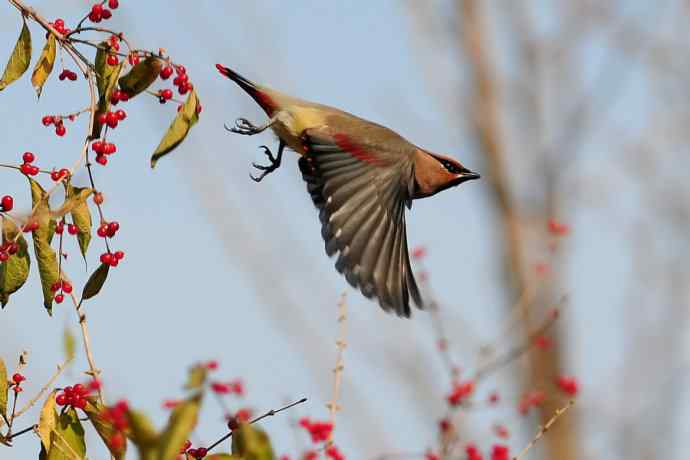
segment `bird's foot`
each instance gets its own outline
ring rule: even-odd
[[[225,129],[234,133],[245,135],[252,135],[257,134],[265,130],[269,126],[257,126],[245,118],[236,118],[234,126],[230,127],[226,124]]]
[[[277,156],[273,156],[273,155],[268,147],[264,145],[260,146],[264,151],[264,153],[268,158],[271,164],[267,165],[261,165],[256,163],[252,163],[253,167],[261,171],[261,174],[257,177],[250,174],[251,179],[258,183],[264,179],[264,177],[279,168],[281,162],[282,144]]]

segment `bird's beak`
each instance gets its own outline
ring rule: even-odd
[[[461,178],[463,178],[463,181],[466,181],[478,179],[481,177],[480,174],[469,170],[465,170],[467,171],[463,171],[460,175]]]

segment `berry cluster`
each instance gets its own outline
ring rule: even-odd
[[[53,116],[47,115],[42,118],[42,124],[47,127],[53,125],[55,126],[55,134],[60,137],[64,136],[66,133],[66,127],[65,129],[63,118],[57,115]]]
[[[55,401],[58,406],[70,406],[74,408],[84,410],[88,402],[86,398],[91,393],[91,389],[89,386],[85,386],[81,384],[75,384],[77,385],[65,387],[61,393],[57,394]]]
[[[102,125],[106,125],[113,129],[117,127],[120,121],[123,121],[127,116],[126,112],[121,109],[114,112],[110,111],[98,115],[98,123]]]
[[[538,407],[543,403],[546,398],[545,392],[538,390],[534,390],[528,392],[519,400],[517,411],[522,415],[526,415],[531,407]]]
[[[13,197],[9,195],[4,195],[0,200],[0,211],[4,212],[8,212],[12,210],[14,206],[14,202]]]
[[[52,285],[51,286],[51,292],[56,293],[54,299],[57,304],[63,303],[64,299],[64,294],[69,294],[73,291],[73,287],[69,281],[65,280],[59,280]]]
[[[100,258],[100,262],[104,264],[108,265],[112,267],[117,267],[119,263],[124,257],[125,255],[123,251],[116,251],[114,252],[108,252],[101,254]]]
[[[12,241],[6,241],[0,245],[0,263],[4,262],[8,260],[10,255],[13,255],[17,253],[19,248],[18,244]]]
[[[556,236],[565,236],[569,233],[570,229],[568,225],[561,222],[554,218],[548,219],[548,229],[550,233]]]
[[[63,80],[67,79],[71,81],[76,81],[77,79],[77,74],[74,72],[68,69],[63,69],[61,73],[60,73],[58,77],[60,81],[65,81]]]
[[[556,385],[565,393],[570,396],[576,396],[578,392],[579,388],[578,383],[576,377],[562,375],[556,378]]]
[[[67,28],[65,28],[65,23],[63,19],[59,18],[58,18],[54,21],[49,23],[57,32],[63,35],[68,35],[71,31],[71,30]]]
[[[457,406],[461,404],[465,398],[473,393],[475,386],[474,381],[470,380],[465,382],[457,382],[455,383],[451,392],[446,398],[449,405],[453,406]]]
[[[112,105],[116,105],[120,102],[127,102],[130,98],[130,96],[125,92],[118,89],[113,91],[110,101]]]
[[[107,164],[108,160],[107,156],[114,154],[117,150],[116,145],[108,142],[104,140],[97,140],[92,143],[92,149],[96,154],[95,161],[103,166]]]
[[[109,9],[105,7],[101,3],[97,3],[93,5],[90,12],[88,16],[89,20],[95,23],[99,23],[103,20],[109,20],[112,16],[112,10],[119,8],[119,0],[109,0],[108,5]]]
[[[40,171],[38,167],[32,164],[35,159],[35,155],[31,152],[26,151],[22,157],[23,163],[20,167],[20,171],[24,174],[30,176],[36,176]]]
[[[70,174],[69,170],[65,168],[61,168],[63,169],[57,170],[53,169],[50,174],[51,179],[56,182],[58,182],[66,178],[69,178]]]
[[[198,447],[200,448],[190,448],[186,450],[186,454],[191,457],[196,459],[200,459],[205,458],[208,452],[207,448],[203,447]]]
[[[23,375],[19,373],[16,373],[12,375],[12,379],[11,386],[16,395],[17,394],[23,391],[23,388],[20,386],[22,382],[26,380],[26,379]]]
[[[332,432],[333,428],[333,424],[330,422],[318,422],[320,421],[312,422],[308,417],[304,417],[299,420],[299,425],[304,428],[308,431],[311,437],[312,442],[316,443],[321,442],[327,441]]]
[[[223,382],[213,382],[209,385],[212,391],[217,394],[236,394],[239,396],[244,396],[244,386],[241,380],[238,379],[227,383]]]
[[[123,432],[129,427],[127,415],[129,410],[128,402],[124,400],[120,400],[113,406],[104,408],[101,414],[101,418],[112,426],[115,431],[111,436],[108,443],[109,447],[113,450],[121,450],[125,444],[125,437]]]

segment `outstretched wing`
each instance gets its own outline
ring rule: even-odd
[[[307,152],[299,159],[299,166],[314,204],[318,208],[327,255],[332,256],[338,254],[336,269],[345,276],[349,283],[369,298],[377,297],[384,311],[393,311],[400,316],[410,317],[410,296],[420,309],[424,306],[410,265],[407,244],[404,207],[411,201],[409,186],[413,173],[413,161],[411,156],[384,152],[373,146],[356,145],[347,135],[330,133],[328,129],[306,130],[303,140]]]

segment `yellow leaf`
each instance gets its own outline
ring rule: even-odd
[[[3,308],[9,301],[9,296],[21,288],[28,278],[30,267],[30,259],[28,253],[27,242],[15,224],[10,220],[3,217],[0,221],[2,228],[2,242],[14,241],[17,236],[18,251],[14,254],[4,263],[0,265],[0,304]]]
[[[54,35],[49,34],[47,41],[40,56],[32,75],[32,84],[36,90],[38,98],[40,97],[43,86],[53,69],[56,55],[56,40]]]
[[[31,44],[31,36],[25,20],[23,20],[23,26],[13,51],[9,59],[0,82],[0,91],[22,76],[28,68],[30,63],[32,47]]]
[[[3,360],[0,357],[0,413],[5,417],[7,413],[8,389],[8,378],[6,366]]]
[[[195,427],[197,423],[202,397],[199,393],[175,407],[169,418],[167,426],[161,435],[158,445],[159,447],[159,460],[175,460],[181,448]]]
[[[145,90],[158,78],[163,62],[160,58],[150,56],[133,66],[130,71],[119,79],[119,85],[121,90],[128,94],[130,98],[134,97]]]
[[[95,63],[95,67],[99,97],[98,107],[96,112],[93,131],[92,132],[92,138],[99,138],[102,127],[98,122],[98,115],[105,113],[110,109],[110,100],[114,89],[116,85],[123,66],[122,62],[114,66],[107,64],[107,60],[108,52],[103,49],[99,48],[96,54]],[[109,46],[108,42],[100,42],[101,47],[105,47]]]
[[[44,305],[50,314],[52,314],[53,293],[51,287],[59,278],[57,256],[50,244],[50,240],[54,230],[51,224],[50,210],[48,202],[48,196],[39,183],[30,178],[29,181],[31,186],[32,202],[32,206],[36,209],[30,220],[37,222],[39,226],[32,234],[34,249],[38,266],[44,297]]]
[[[198,113],[199,101],[196,92],[192,91],[189,95],[186,101],[169,127],[152,156],[151,161],[151,167],[154,168],[158,160],[169,153],[179,145],[186,137],[192,126],[197,123],[199,118]]]
[[[238,429],[234,430],[232,440],[232,452],[245,460],[273,460],[275,457],[268,435],[261,429],[247,423],[241,423]]]
[[[58,416],[55,407],[56,407],[55,398],[58,391],[54,389],[48,396],[41,410],[39,418],[38,431],[42,444],[42,445],[46,452],[50,451],[51,441],[51,433],[55,428],[57,424],[57,420]]]

